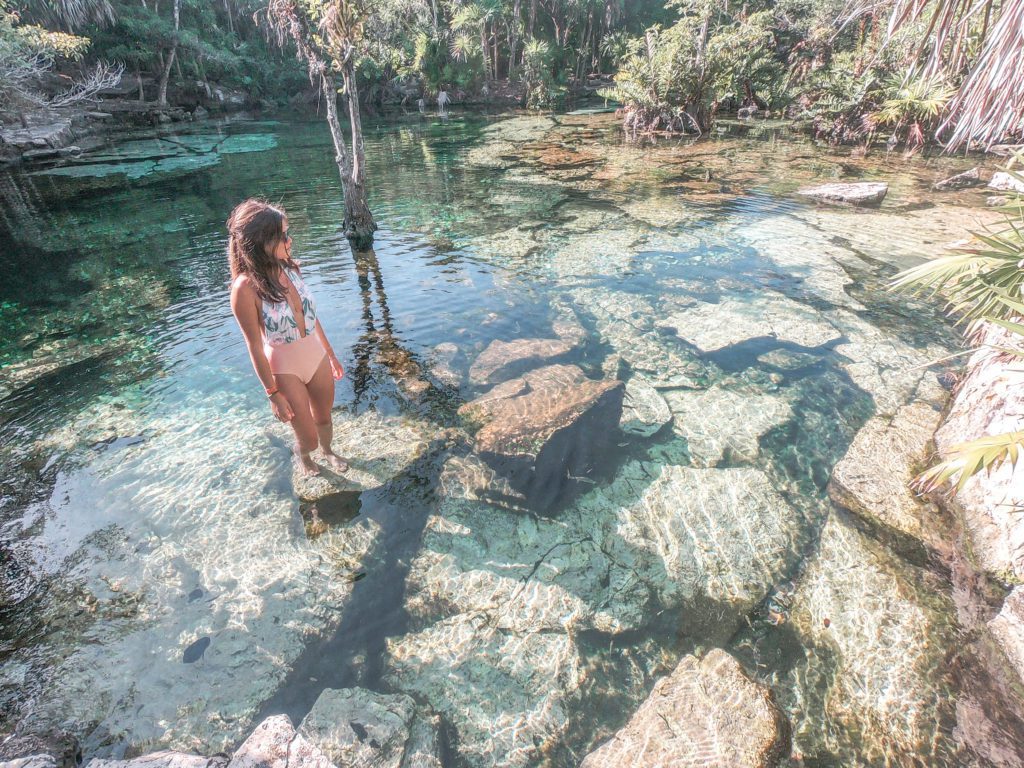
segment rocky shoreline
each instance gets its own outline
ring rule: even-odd
[[[951,395],[945,396],[936,383],[924,381],[912,401],[892,415],[873,417],[859,432],[845,457],[835,468],[828,489],[834,502],[855,514],[873,533],[911,561],[930,564],[951,573],[958,620],[965,631],[979,680],[957,708],[960,733],[981,755],[995,752],[1019,766],[1021,739],[1024,735],[1024,516],[1019,515],[1024,501],[1024,464],[1006,464],[974,475],[959,494],[935,493],[920,497],[910,489],[910,481],[927,466],[946,459],[958,444],[1020,428],[1020,414],[1024,412],[1024,371],[1013,351],[1024,352],[1020,338],[991,324],[978,335],[979,348],[973,353]],[[975,697],[999,700],[999,708],[976,706]]]

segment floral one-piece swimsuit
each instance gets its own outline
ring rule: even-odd
[[[304,336],[287,297],[281,302],[262,301],[262,310],[264,341],[264,349],[273,374],[289,374],[297,376],[303,383],[308,384],[327,354],[315,331],[317,319],[315,302],[298,269],[285,267],[284,271],[296,290],[301,301],[305,334]]]

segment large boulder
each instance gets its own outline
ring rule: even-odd
[[[671,330],[680,338],[704,352],[714,352],[752,339],[765,337],[805,347],[816,347],[839,338],[842,334],[814,309],[777,293],[763,291],[753,295],[724,297],[717,303],[699,302],[690,307],[682,309],[658,323],[658,327]]]
[[[953,607],[938,577],[911,565],[863,533],[840,514],[832,514],[822,530],[818,549],[804,572],[791,599],[790,625],[803,647],[806,659],[796,661],[776,691],[794,723],[794,750],[809,762],[824,758],[841,765],[924,765],[955,764],[950,755],[954,699],[946,672],[947,654],[957,641],[952,619]]]
[[[806,533],[801,515],[774,489],[766,474],[755,468],[702,469],[674,466],[641,465],[637,468],[652,478],[645,487],[631,483],[636,500],[619,508],[617,532],[627,547],[652,557],[639,574],[665,606],[677,606],[685,602],[705,609],[714,604],[723,632],[732,626],[725,616],[736,617],[749,611],[764,598],[770,588],[797,560],[800,543]],[[703,611],[698,608],[687,613],[696,621]]]
[[[872,205],[880,203],[886,195],[888,190],[888,184],[881,182],[847,182],[845,183],[829,183],[810,188],[800,189],[797,194],[819,201],[831,203],[841,203],[855,205]]]
[[[1000,348],[1021,349],[1019,337],[991,325],[985,332],[981,348],[970,358],[967,374],[959,386],[943,425],[934,436],[940,458],[948,458],[957,446],[988,436],[993,436],[1021,430],[1019,413],[1024,412],[1024,373],[1015,359],[1000,352]],[[973,476],[950,502],[960,515],[971,544],[970,550],[980,566],[994,576],[1013,583],[1024,583],[1024,516],[1017,512],[1024,504],[1024,463],[1006,463]]]
[[[585,757],[580,768],[687,768],[701,766],[719,766],[733,768],[769,768],[788,752],[788,726],[767,688],[750,679],[736,660],[723,650],[714,648],[701,659],[691,655],[684,657],[672,674],[659,680],[647,699],[626,725],[609,741]]]
[[[828,486],[829,495],[836,503],[863,518],[886,533],[894,535],[893,542],[900,551],[915,555],[923,546],[932,551],[948,555],[952,546],[951,521],[935,504],[917,496],[910,488],[911,480],[926,466],[931,454],[930,447],[933,436],[941,421],[941,412],[929,402],[917,400],[900,408],[893,417],[872,417],[858,432],[844,457],[834,468]]]
[[[620,381],[588,379],[577,366],[553,365],[533,371],[497,386],[489,392],[461,407],[458,413],[480,426],[475,437],[476,450],[493,466],[508,477],[513,487],[523,493],[529,502],[543,508],[552,505],[563,495],[573,478],[589,479],[601,457],[605,456],[621,416],[623,385]]]
[[[259,724],[238,749],[234,753],[229,764],[230,768],[338,768],[326,754],[301,734],[297,733],[287,715],[277,715],[268,718]]]
[[[966,188],[982,184],[980,177],[980,172],[978,166],[967,171],[960,173],[937,182],[933,185],[933,189],[940,191],[946,191]]]
[[[991,619],[988,623],[989,632],[1017,677],[1014,687],[1024,693],[1024,587],[1018,586],[1007,596],[998,615]]]
[[[324,690],[300,725],[298,733],[322,751],[340,768],[441,768],[435,736],[436,718],[418,712],[416,704],[409,696],[402,694],[382,694],[359,688]]]
[[[1024,181],[1017,175],[1002,171],[994,173],[992,178],[987,187],[1000,191],[1006,191],[1024,193]]]
[[[543,364],[568,353],[573,348],[569,343],[561,339],[518,339],[508,342],[494,339],[477,358],[469,370],[469,379],[472,384],[479,386],[496,384],[520,374],[524,371]]]

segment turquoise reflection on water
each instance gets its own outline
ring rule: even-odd
[[[301,718],[324,686],[385,686],[385,639],[411,634],[401,585],[417,550],[447,449],[434,445],[462,402],[478,394],[463,376],[472,360],[494,339],[549,338],[560,307],[573,306],[588,335],[571,359],[596,379],[612,366],[654,377],[675,365],[695,383],[668,385],[674,410],[695,415],[647,440],[621,440],[612,465],[758,466],[801,518],[785,574],[797,578],[829,513],[824,484],[857,430],[888,397],[910,397],[897,373],[948,351],[952,336],[920,307],[912,319],[873,291],[896,262],[910,258],[921,230],[893,233],[884,211],[847,229],[787,195],[805,179],[876,175],[879,169],[776,134],[705,142],[692,149],[624,147],[612,118],[575,118],[551,136],[513,137],[496,150],[488,119],[467,116],[447,121],[413,119],[369,124],[366,145],[378,234],[373,255],[353,256],[339,232],[344,209],[328,136],[320,121],[200,123],[177,135],[138,138],[67,166],[5,177],[4,261],[13,277],[0,286],[4,399],[0,403],[3,541],[13,554],[4,612],[2,702],[5,723],[36,709],[51,721],[78,723],[87,749],[101,755],[168,745],[211,751],[236,744],[260,712],[284,711]],[[392,485],[364,494],[352,528],[336,525],[326,538],[307,537],[292,490],[287,431],[274,425],[228,305],[224,220],[234,204],[253,194],[282,205],[325,329],[348,372],[337,391],[339,432],[380,416],[434,447]],[[740,625],[714,625],[710,598],[699,621],[660,614],[623,641],[629,658],[605,654],[605,628],[581,631],[580,652],[590,665],[589,697],[565,697],[571,723],[546,758],[560,766],[616,729],[681,652],[728,642]],[[661,321],[705,304],[754,303],[765,295],[812,308],[840,329],[827,343],[802,344],[799,328],[707,347],[680,342]],[[804,680],[801,640],[768,636],[762,622],[735,649],[747,663],[776,659],[756,674],[773,685],[789,716],[819,723],[801,698],[826,684]],[[860,736],[837,714],[826,739],[806,743],[824,764],[847,764]],[[945,167],[920,161],[892,179],[893,198],[912,201],[921,180]],[[818,268],[815,257],[837,248],[854,286]],[[892,746],[918,758],[945,760],[952,747],[940,745]],[[453,380],[436,375],[439,344],[457,346]],[[182,665],[181,650],[209,635],[214,638],[199,665]],[[885,358],[872,329],[900,328]],[[874,239],[878,248],[854,265],[858,233]],[[418,376],[430,380],[426,397],[411,397],[403,386]],[[690,387],[730,396],[699,400]],[[928,683],[944,691],[941,669]],[[458,732],[458,713],[442,712]]]

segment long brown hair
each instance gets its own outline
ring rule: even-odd
[[[284,236],[285,212],[280,208],[258,198],[249,198],[235,207],[226,222],[229,234],[227,252],[232,279],[244,274],[252,280],[256,291],[261,299],[274,302],[284,301],[286,296],[276,277],[282,265],[272,252]],[[288,259],[286,266],[297,268],[297,262]]]

